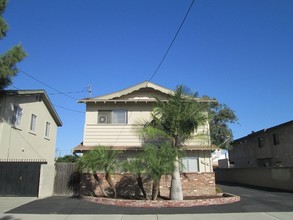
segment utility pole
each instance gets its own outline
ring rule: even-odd
[[[89,97],[93,96],[92,95],[92,88],[91,84],[88,85],[88,89]]]

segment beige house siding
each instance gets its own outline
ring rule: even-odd
[[[137,147],[141,146],[141,141],[139,138],[138,131],[139,125],[145,122],[150,120],[151,116],[150,112],[152,108],[151,106],[144,104],[143,105],[137,104],[102,104],[88,104],[86,113],[84,135],[84,140],[83,144],[87,146],[93,146],[99,144],[99,145],[114,146],[122,146]],[[98,124],[98,110],[115,110],[117,109],[122,109],[127,110],[128,123],[126,124],[114,125],[116,124]]]
[[[172,93],[172,91],[151,83],[142,83],[135,86],[108,95],[80,100],[80,102],[86,103],[86,109],[83,146],[88,150],[92,147],[102,145],[124,150],[123,155],[120,155],[121,159],[133,158],[139,151],[140,147],[142,147],[142,141],[139,136],[138,129],[147,122],[150,122],[152,118],[151,114],[155,101],[156,101],[154,97],[160,98],[162,100],[167,100],[168,95]],[[183,158],[185,163],[194,165],[196,172],[212,172],[211,153],[212,148],[210,139],[209,126],[208,121],[206,124],[199,126],[195,132],[193,138],[192,138],[184,143],[184,147],[187,148],[185,158]],[[98,123],[98,117],[99,111],[105,111],[108,110],[127,110],[127,124],[104,124]]]
[[[43,100],[39,98],[38,94],[27,95],[5,96],[1,96],[1,105],[0,138],[0,146],[1,150],[0,159],[2,160],[33,161],[45,161],[49,164],[54,164],[55,150],[57,130],[57,124],[53,118]],[[15,126],[11,123],[13,113],[14,105],[19,106],[22,110],[22,115],[19,127]],[[36,115],[35,131],[31,131],[30,128],[32,114]],[[50,123],[49,137],[45,136],[46,122]]]
[[[151,120],[152,105],[139,103],[135,104],[106,104],[102,104],[88,104],[87,107],[85,123],[84,134],[84,140],[83,144],[86,146],[93,146],[99,144],[99,145],[114,146],[118,146],[141,147],[141,142],[138,131],[140,127]],[[98,124],[98,110],[114,110],[116,109],[123,109],[127,110],[128,114],[128,123],[120,125],[106,124]],[[196,147],[197,146],[210,146],[209,124],[207,123],[198,127],[194,134],[194,137],[184,143],[184,146]]]
[[[142,147],[142,140],[140,139],[138,130],[144,123],[151,120],[152,105],[139,103],[135,104],[106,104],[97,103],[95,104],[88,104],[87,109],[85,123],[83,144],[86,146],[97,146],[99,145],[115,147],[135,147],[137,148]],[[198,127],[194,134],[194,137],[184,143],[184,147],[195,148],[191,151],[187,151],[183,159],[186,158],[193,163],[196,163],[196,172],[212,172],[211,151],[212,149],[209,150],[210,145],[209,124],[207,123]],[[128,124],[118,125],[109,124],[105,125],[98,124],[98,110],[113,110],[115,109],[126,109],[128,112]],[[120,159],[123,160],[134,158],[141,151],[133,151],[125,150],[123,154],[120,155]],[[205,149],[200,149],[205,146]]]
[[[136,127],[131,125],[119,126],[110,126],[112,125],[107,126],[91,125],[86,125],[85,132],[84,145],[88,146],[92,146],[97,145],[97,142],[99,145],[114,146],[125,146],[129,147],[140,146],[141,144],[139,138],[136,134]]]

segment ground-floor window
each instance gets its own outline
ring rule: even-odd
[[[182,163],[181,172],[199,172],[199,168],[198,159],[197,157],[183,157],[182,159]]]

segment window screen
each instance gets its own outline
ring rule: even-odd
[[[127,110],[101,110],[99,111],[98,112],[98,124],[127,124]]]
[[[199,172],[198,159],[197,157],[185,157],[183,158],[182,159],[182,163],[183,167],[181,169],[182,172]]]

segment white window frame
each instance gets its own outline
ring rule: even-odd
[[[98,111],[98,118],[97,123],[100,125],[124,125],[128,123],[128,111],[124,109],[117,109],[113,110],[102,110]]]
[[[111,115],[112,119],[112,124],[127,124],[127,110],[121,109],[116,109],[118,110],[113,110]],[[122,115],[122,119],[121,117]]]
[[[34,133],[36,132],[36,128],[37,116],[35,114],[31,114],[30,127],[30,131]]]
[[[46,122],[45,127],[45,136],[46,138],[50,138],[50,134],[51,124],[50,122]]]
[[[22,114],[23,109],[19,106],[17,105],[13,105],[13,113],[11,121],[12,125],[16,127],[20,127],[22,116],[23,112]]]
[[[186,173],[190,172],[191,173],[196,172],[200,172],[199,163],[199,158],[197,157],[183,157],[181,160],[182,165],[181,170],[181,172]],[[195,167],[193,166],[194,164],[195,166]]]

